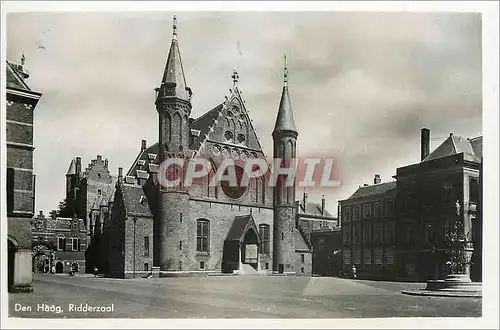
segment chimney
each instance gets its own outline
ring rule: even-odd
[[[44,217],[43,211],[41,209],[39,212],[39,216],[38,217],[39,219],[43,219]]]
[[[324,215],[325,211],[325,197],[323,194],[322,198],[321,209],[321,214]]]
[[[121,183],[123,179],[123,169],[124,168],[120,167],[118,169],[118,181]]]
[[[52,220],[56,220],[57,218],[57,212],[56,210],[52,210],[50,214],[52,219]]]
[[[97,160],[98,162],[102,161],[102,156],[101,155],[97,155]]]
[[[341,226],[340,225],[341,216],[342,216],[341,210],[341,206],[342,205],[338,204],[337,217],[337,227]]]
[[[421,161],[422,161],[429,155],[430,151],[430,130],[426,128],[422,128],[421,131]]]
[[[77,175],[81,174],[81,157],[76,157],[76,173]]]
[[[374,184],[380,184],[381,182],[380,176],[379,174],[375,174],[374,180]]]
[[[143,139],[141,142],[141,151],[147,150],[146,149],[146,145],[147,141]]]

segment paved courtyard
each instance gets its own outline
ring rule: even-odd
[[[87,276],[46,275],[36,274],[34,278],[34,294],[9,294],[9,316],[55,318],[62,317],[129,318],[344,318],[377,317],[404,317],[433,316],[446,317],[481,316],[481,299],[469,298],[420,297],[400,294],[403,289],[421,289],[424,284],[384,282],[316,277],[248,276],[222,276],[124,280],[120,279],[95,278]],[[69,311],[70,303],[74,308],[87,304],[91,306],[108,306],[112,311],[99,312]],[[45,310],[37,310],[39,303]],[[60,314],[53,306],[60,306]],[[14,311],[22,307],[26,311]]]

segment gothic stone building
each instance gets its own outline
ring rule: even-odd
[[[162,275],[172,272],[198,271],[254,273],[271,271],[311,275],[311,249],[299,227],[296,215],[295,186],[287,187],[281,182],[275,187],[269,187],[266,176],[251,180],[248,187],[233,187],[223,181],[213,188],[208,183],[225,157],[243,161],[250,158],[266,159],[238,86],[238,74],[234,72],[232,89],[222,102],[196,119],[191,117],[191,89],[187,86],[174,24],[173,38],[155,103],[159,119],[158,142],[148,147],[143,140],[140,152],[125,175],[119,175],[109,221],[104,223],[104,235],[106,239],[108,260],[106,268],[108,276],[129,277],[150,271],[152,266],[159,267]],[[206,165],[209,175],[188,187],[163,188],[158,182],[159,165],[165,160],[174,157],[188,159],[199,157],[207,160]],[[275,158],[296,158],[296,142],[298,135],[294,122],[287,81],[285,65],[285,79],[273,134]],[[237,164],[234,169],[238,176],[244,170]]]
[[[6,111],[6,158],[7,162],[6,191],[8,234],[8,291],[32,291],[32,264],[31,251],[32,245],[30,221],[34,214],[35,182],[33,171],[33,156],[34,146],[33,142],[34,116],[34,110],[40,98],[41,94],[30,89],[24,81],[30,76],[24,67],[24,55],[20,65],[6,61],[6,98],[7,102]]]
[[[81,157],[77,157],[71,161],[66,176],[66,189],[65,208],[60,215],[64,217],[71,217],[84,219],[84,229],[86,232],[85,247],[86,271],[91,272],[96,265],[101,270],[104,266],[102,261],[102,248],[100,245],[100,240],[105,220],[109,215],[109,203],[111,203],[114,196],[114,190],[117,179],[109,173],[108,166],[108,159],[103,159],[102,155],[97,155],[96,159],[92,159],[86,169],[82,171],[82,164]]]

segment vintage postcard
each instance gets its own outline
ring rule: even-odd
[[[22,3],[2,2],[3,33],[2,104],[2,231],[3,325],[32,327],[211,327],[415,327],[420,317],[430,326],[483,327],[498,325],[498,252],[484,249],[498,240],[498,34],[498,3],[439,3],[423,5],[403,3],[198,3]]]

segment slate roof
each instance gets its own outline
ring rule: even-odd
[[[24,71],[21,67],[20,65],[12,63],[8,61],[6,61],[6,68],[7,66],[6,74],[6,78],[7,88],[14,88],[23,90],[27,91],[31,91],[31,90],[25,82],[24,80],[18,72],[20,70]]]
[[[122,195],[125,211],[132,214],[149,217],[153,216],[145,193],[140,185],[122,183],[118,185]],[[142,199],[141,196],[145,196]]]
[[[293,131],[297,132],[294,121],[293,111],[291,105],[288,89],[289,88],[285,85],[282,92],[277,118],[275,124],[274,132],[281,131]]]
[[[66,175],[75,175],[76,173],[76,164],[74,158],[71,162]]]
[[[201,144],[205,139],[206,135],[210,132],[212,126],[214,126],[219,114],[223,107],[222,103],[215,107],[199,117],[191,124],[190,128],[195,129],[200,131],[198,142],[191,146],[191,149],[195,150],[199,150]]]
[[[321,213],[321,205],[317,203],[308,202],[306,203],[306,207],[304,210],[304,204],[300,202],[300,213],[303,213],[311,215],[317,215],[322,216],[333,217],[333,215],[329,213],[325,208],[325,210],[323,216]]]
[[[226,240],[233,241],[241,241],[243,238],[244,231],[247,226],[248,222],[253,221],[253,218],[251,214],[247,214],[249,215],[237,216],[236,216],[234,220],[227,236]],[[259,234],[257,228],[256,231],[257,237]]]
[[[182,62],[180,52],[176,38],[173,38],[169,52],[162,80],[162,84],[175,84],[175,97],[186,101],[190,101],[190,96],[186,83]]]
[[[473,138],[468,141],[471,143],[474,153],[478,158],[482,158],[483,154],[482,153],[482,143],[483,141],[482,136],[478,136],[480,137]]]
[[[396,181],[390,181],[392,182],[388,182],[377,184],[366,186],[359,187],[354,194],[349,197],[349,199],[361,198],[366,197],[377,195],[384,194],[394,189],[396,189]]]
[[[479,161],[482,154],[482,137],[475,138],[473,142],[468,139],[455,135],[450,135],[447,139],[423,160],[422,162],[433,160],[445,157],[462,153],[466,155],[473,156],[472,159]]]

